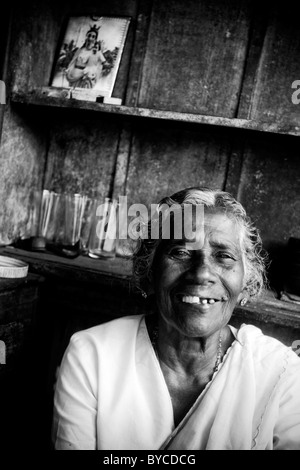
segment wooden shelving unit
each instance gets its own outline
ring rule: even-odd
[[[275,270],[274,285],[283,284],[284,275],[280,265],[285,244],[290,236],[294,236],[299,225],[299,160],[297,152],[300,129],[299,108],[292,103],[292,82],[299,77],[300,36],[297,16],[283,5],[276,4],[273,9],[247,1],[226,3],[194,0],[187,5],[179,0],[168,2],[145,0],[116,1],[104,6],[94,0],[86,7],[102,14],[130,16],[132,20],[113,93],[114,97],[121,98],[123,105],[119,106],[69,98],[69,90],[49,88],[64,19],[83,11],[84,3],[64,0],[57,5],[49,0],[28,3],[15,10],[12,21],[12,39],[9,46],[8,103],[4,113],[1,155],[3,171],[0,175],[0,197],[3,202],[1,244],[8,245],[28,236],[31,191],[42,187],[58,192],[79,192],[95,197],[127,195],[129,204],[141,203],[147,206],[176,191],[190,186],[210,186],[228,191],[241,202],[260,231],[266,249],[270,251]],[[51,286],[57,280],[57,310],[62,317],[68,314],[73,318],[75,303],[82,318],[101,302],[101,312],[106,309],[107,317],[133,311],[109,286],[118,286],[131,289],[131,265],[126,259],[92,260],[83,256],[73,259],[62,258],[51,253],[26,252],[7,247],[2,249],[5,254],[20,257],[29,263],[32,272],[45,275]],[[236,309],[236,316],[250,322],[299,330],[300,309],[298,305],[278,300],[271,292],[261,300]],[[80,301],[72,302],[81,281],[85,283]],[[89,304],[85,305],[88,282],[92,284]]]
[[[5,256],[10,256],[18,258],[28,263],[31,271],[43,275],[55,276],[72,281],[77,281],[100,282],[106,284],[121,284],[130,288],[131,280],[131,262],[124,258],[118,257],[107,259],[92,259],[87,256],[80,255],[72,259],[57,255],[50,252],[38,252],[22,250],[11,246],[0,248],[0,252]]]
[[[248,130],[270,133],[281,134],[295,136],[300,136],[300,121],[298,126],[282,124],[275,122],[266,122],[254,120],[221,117],[162,110],[128,106],[123,105],[119,106],[100,103],[69,98],[63,98],[55,96],[51,96],[54,92],[51,87],[44,87],[40,90],[34,90],[25,93],[21,92],[14,92],[11,97],[11,102],[27,105],[73,109],[127,116],[142,118],[146,118],[206,125]],[[65,89],[67,94],[70,90]]]
[[[128,204],[141,203],[147,206],[185,187],[210,186],[228,191],[241,202],[259,230],[273,261],[275,285],[284,283],[284,274],[281,263],[288,238],[299,235],[300,213],[299,197],[300,167],[299,163],[300,107],[292,104],[292,82],[300,77],[300,49],[299,14],[284,3],[252,2],[213,2],[209,0],[171,0],[167,2],[156,0],[116,0],[112,2],[60,0],[31,0],[15,7],[10,18],[4,10],[0,21],[3,30],[9,29],[6,51],[0,44],[0,54],[6,70],[7,104],[0,109],[1,146],[0,179],[1,254],[21,259],[29,264],[28,288],[31,275],[44,281],[24,296],[21,304],[14,292],[0,292],[4,308],[0,314],[9,316],[6,335],[11,335],[13,320],[16,324],[12,344],[18,344],[21,330],[19,317],[30,316],[29,294],[37,302],[34,351],[35,363],[26,358],[19,369],[8,409],[12,440],[16,440],[15,422],[25,423],[19,434],[28,438],[28,447],[32,446],[31,435],[39,428],[37,448],[50,436],[53,386],[57,369],[70,337],[76,331],[122,316],[148,312],[150,301],[133,290],[130,261],[122,257],[106,260],[94,260],[85,256],[69,259],[47,252],[31,252],[15,248],[11,245],[29,236],[32,192],[44,188],[58,192],[80,192],[92,197],[128,195]],[[128,16],[132,19],[113,93],[124,105],[118,106],[74,99],[49,86],[64,21],[68,16],[92,14]],[[300,305],[280,300],[270,290],[259,300],[236,308],[230,323],[237,327],[243,323],[253,324],[289,346],[300,337]],[[6,302],[5,295],[10,299],[12,307]]]

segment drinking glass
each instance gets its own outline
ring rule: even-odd
[[[46,240],[51,241],[54,239],[58,220],[58,215],[60,208],[60,202],[61,194],[45,189],[44,190],[35,192],[32,197],[31,206],[31,212],[30,216],[31,222],[31,236],[34,237],[44,238]]]
[[[94,214],[97,207],[98,200],[95,198],[86,197],[83,202],[82,215],[81,227],[80,234],[81,250],[83,254],[88,253],[88,244],[91,230],[93,221]]]
[[[80,238],[82,222],[85,204],[86,196],[78,193],[67,193],[65,196],[65,216],[64,233],[63,244],[67,246],[74,246],[79,242]]]
[[[118,225],[118,206],[117,201],[106,197],[104,202],[96,205],[94,209],[93,218],[88,244],[88,255],[92,258],[112,258],[116,256]]]
[[[39,230],[41,207],[42,195],[43,191],[41,190],[36,190],[30,195],[30,199],[29,201],[30,205],[29,212],[29,219],[28,223],[29,227],[29,236],[32,237],[36,237],[40,236],[40,230]]]

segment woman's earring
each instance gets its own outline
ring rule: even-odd
[[[242,306],[245,306],[247,302],[247,298],[242,298],[240,302],[241,307]]]
[[[147,293],[146,292],[142,290],[142,292],[141,292],[143,297],[146,298],[147,298]]]

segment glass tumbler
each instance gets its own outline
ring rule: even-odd
[[[38,219],[38,227],[36,232],[36,236],[41,237],[48,241],[52,241],[55,237],[59,214],[61,207],[60,205],[61,201],[61,194],[51,191],[45,189],[42,191]]]
[[[86,196],[78,193],[73,194],[68,192],[65,196],[65,220],[64,233],[63,244],[66,246],[74,246],[79,242],[80,238],[81,229],[84,209],[84,205]]]
[[[82,216],[81,229],[80,234],[81,250],[83,254],[88,254],[88,244],[92,226],[94,214],[97,207],[98,200],[94,198],[85,197],[83,201]]]
[[[112,258],[116,256],[118,228],[118,206],[117,201],[106,197],[104,202],[96,205],[94,211],[92,224],[88,244],[88,255],[92,258]]]

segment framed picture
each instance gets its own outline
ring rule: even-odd
[[[79,16],[69,18],[55,63],[50,86],[61,88],[68,88],[72,89],[79,99],[95,98],[100,96],[107,97],[111,97],[115,82],[130,22],[130,17],[102,16]]]

